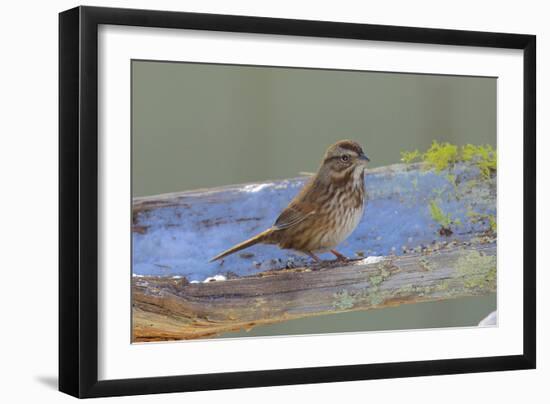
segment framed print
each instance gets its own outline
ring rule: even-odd
[[[536,41],[533,35],[478,32],[191,13],[80,7],[60,13],[60,264],[59,389],[78,398],[535,368],[535,69]]]

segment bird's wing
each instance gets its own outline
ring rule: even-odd
[[[317,212],[311,208],[299,208],[295,206],[289,206],[284,210],[277,219],[273,227],[275,230],[279,230],[286,229],[295,225],[303,221],[307,218],[315,214]]]

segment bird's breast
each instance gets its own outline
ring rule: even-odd
[[[326,209],[326,225],[319,240],[319,250],[326,249],[335,247],[347,238],[355,229],[362,219],[364,211],[364,191],[362,187],[351,187],[342,191],[343,197],[336,197]]]
[[[350,181],[344,186],[336,186],[332,184],[323,192],[310,202],[316,205],[315,209],[316,213],[298,224],[278,233],[277,242],[282,248],[290,248],[302,251],[325,251],[334,248],[348,237],[354,230],[362,219],[364,208],[364,189],[363,182]]]
[[[338,215],[334,219],[335,225],[330,230],[326,232],[321,243],[323,246],[330,247],[334,247],[342,242],[349,237],[349,236],[355,229],[362,219],[364,209],[362,204],[360,207],[350,207],[346,209],[342,209]]]

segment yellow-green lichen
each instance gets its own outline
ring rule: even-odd
[[[492,174],[496,172],[497,168],[497,153],[491,145],[483,145],[477,146],[470,144],[468,144],[462,147],[462,160],[466,162],[471,162],[477,165],[480,171],[481,176],[485,179],[490,178]]]
[[[458,146],[446,142],[444,143],[440,143],[434,140],[431,146],[423,155],[423,159],[430,167],[434,168],[436,172],[440,172],[447,168],[452,167],[455,163],[459,161]]]
[[[383,282],[384,279],[383,278],[381,275],[374,275],[369,278],[369,281],[372,286],[376,286]]]
[[[381,292],[378,287],[374,287],[369,290],[368,297],[368,301],[371,306],[377,306],[381,304],[385,301],[387,296],[387,292]]]
[[[432,191],[432,192],[436,199],[442,199],[445,193],[445,188],[434,188]]]
[[[464,287],[468,289],[483,289],[496,290],[496,256],[492,255],[485,255],[477,251],[471,251],[468,253],[460,257],[456,264],[456,271],[455,278],[461,278],[463,281]]]
[[[355,297],[352,295],[346,290],[342,290],[332,295],[334,298],[333,306],[335,309],[344,310],[353,308],[353,307],[355,303]]]
[[[423,270],[427,271],[431,271],[433,270],[433,266],[431,262],[427,259],[424,257],[423,257],[419,259],[419,265]]]
[[[381,283],[387,279],[388,279],[391,274],[390,270],[388,268],[385,263],[379,263],[377,267],[378,271],[372,275],[369,276],[369,285],[372,287],[378,287]]]
[[[467,191],[471,191],[478,186],[479,182],[479,180],[475,179],[470,179],[472,180],[468,180],[465,184],[465,188]]]
[[[436,291],[440,291],[441,292],[446,291],[448,290],[450,286],[450,282],[447,280],[444,281],[436,285],[435,288]]]
[[[486,222],[488,226],[488,230],[496,234],[497,230],[497,225],[496,218],[494,214],[484,214],[475,212],[470,209],[469,209],[467,213],[467,215],[469,218],[470,222],[475,223],[482,222]]]
[[[413,189],[416,191],[418,188],[418,177],[414,177],[411,181],[412,185],[413,185]]]
[[[458,191],[457,176],[453,174],[449,173],[446,176],[446,177],[449,182],[453,187],[454,193],[457,197],[458,200]]]
[[[477,145],[467,144],[461,147],[447,142],[440,142],[433,140],[429,149],[424,153],[419,152],[417,149],[412,151],[401,151],[401,161],[408,163],[419,161],[425,162],[428,168],[432,168],[438,173],[446,169],[452,168],[457,162],[463,162],[475,164],[480,169],[480,176],[484,179],[488,179],[497,171],[497,151],[490,145]]]
[[[439,282],[433,283],[429,285],[415,285],[413,284],[405,285],[396,290],[395,294],[402,297],[410,297],[408,296],[420,297],[435,294],[441,295],[446,293],[449,294],[449,289],[451,285],[450,280],[444,280]],[[451,296],[454,293],[450,293]]]
[[[449,173],[446,175],[446,179],[455,187],[456,187],[456,175]]]
[[[495,215],[489,215],[488,218],[490,228],[493,233],[496,233],[497,231],[497,224]]]
[[[395,267],[391,261],[384,261],[383,263],[379,263],[377,267],[378,271],[373,274],[369,276],[369,287],[364,290],[363,295],[369,305],[373,306],[377,306],[381,304],[390,296],[390,292],[386,290],[380,290],[380,285],[390,277],[392,273],[400,270],[396,267]]]
[[[431,200],[429,204],[430,213],[433,220],[437,222],[443,229],[450,229],[451,225],[460,225],[461,223],[458,218],[453,219],[449,213],[445,214],[438,204],[436,200]]]
[[[401,161],[405,163],[410,163],[421,160],[422,154],[417,150],[419,149],[416,149],[412,151],[402,151],[401,154]]]

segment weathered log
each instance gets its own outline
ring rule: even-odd
[[[203,338],[230,331],[297,318],[349,310],[364,310],[401,304],[485,294],[494,291],[496,282],[496,177],[484,178],[475,165],[458,164],[441,173],[428,170],[420,164],[401,164],[369,170],[365,178],[368,200],[364,218],[351,236],[338,249],[355,260],[343,264],[329,264],[316,268],[309,260],[290,251],[259,245],[216,263],[207,262],[212,256],[270,226],[280,212],[304,184],[306,177],[232,186],[137,198],[133,199],[133,341],[146,341]],[[379,257],[380,262],[372,263],[372,257]],[[225,281],[204,282],[213,278]]]
[[[496,291],[496,248],[494,244],[467,247],[449,247],[438,251],[381,258],[378,262],[369,263],[370,259],[356,260],[345,264],[335,263],[319,267],[308,267],[271,271],[240,278],[200,283],[189,283],[181,278],[151,277],[133,277],[133,338],[134,342],[203,338],[241,329],[303,317],[343,311],[362,310],[412,303],[486,294]]]

